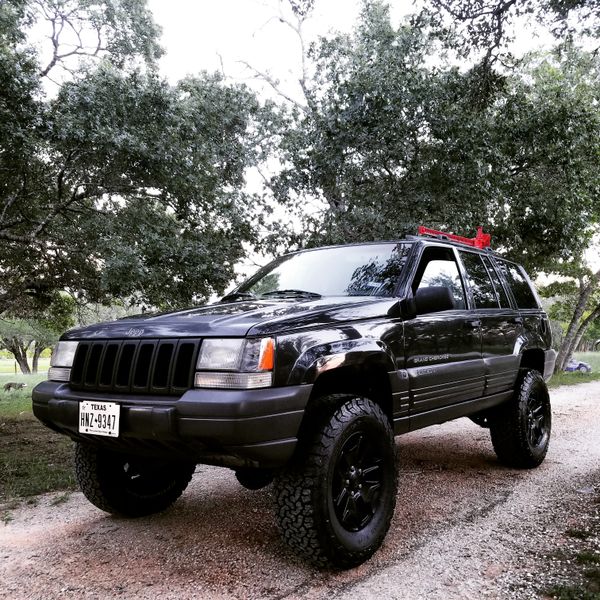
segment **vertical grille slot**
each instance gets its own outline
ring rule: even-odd
[[[110,387],[112,384],[115,366],[120,344],[116,343],[109,343],[106,348],[100,372],[100,375],[98,383],[99,387]]]
[[[157,353],[153,371],[152,388],[167,389],[169,384],[169,378],[175,345],[174,343],[166,342],[160,344]]]
[[[133,388],[148,388],[150,369],[154,352],[155,351],[156,343],[147,343],[145,342],[140,344],[135,363],[135,368],[133,380]]]
[[[120,388],[129,388],[133,364],[133,360],[137,344],[133,343],[124,343],[119,357],[115,381],[115,387]]]
[[[177,351],[174,368],[172,384],[172,388],[187,389],[191,387],[194,367],[194,362],[197,352],[197,342],[186,342],[179,343]]]
[[[97,383],[101,356],[105,345],[94,343],[91,347],[85,366],[84,385],[86,387],[95,387]]]
[[[77,348],[71,372],[71,383],[75,385],[80,385],[83,381],[84,368],[89,348],[89,344],[84,343],[80,342]]]

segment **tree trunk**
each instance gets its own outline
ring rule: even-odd
[[[3,338],[2,343],[6,348],[13,355],[23,374],[30,374],[31,370],[28,363],[27,354],[27,347],[21,343],[19,339],[12,337],[14,338]]]
[[[38,369],[39,359],[41,354],[45,349],[45,347],[41,345],[36,342],[34,347],[32,361],[32,373],[38,373]]]
[[[578,329],[576,334],[566,355],[565,365],[571,358],[573,353],[576,349],[580,343],[583,336],[587,330],[594,320],[600,316],[600,304],[594,308],[594,309],[582,322]]]
[[[579,298],[567,331],[560,347],[555,366],[555,373],[561,372],[573,353],[574,349],[573,342],[578,332],[581,319],[584,313],[591,294],[596,288],[600,279],[600,270],[591,277],[587,285],[581,277],[579,280],[580,287],[579,294]]]

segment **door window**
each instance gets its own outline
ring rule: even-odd
[[[537,300],[529,284],[517,265],[498,259],[498,263],[511,288],[518,307],[524,309],[534,308],[539,308]]]
[[[460,252],[461,259],[466,269],[467,278],[476,308],[499,308],[499,304],[495,289],[485,266],[480,255],[472,252]]]
[[[466,308],[465,296],[464,289],[457,264],[454,257],[454,253],[448,248],[429,247],[424,250],[421,260],[413,285],[413,293],[420,289],[428,287],[446,287],[450,289],[457,309],[462,309]]]
[[[488,257],[482,257],[493,283],[500,302],[500,308],[510,308],[510,302],[503,284],[502,283],[495,268],[491,262]]]

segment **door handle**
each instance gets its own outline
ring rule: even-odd
[[[481,326],[481,321],[479,320],[468,320],[470,321],[466,321],[465,326],[469,328],[477,328]]]
[[[516,318],[512,319],[512,322],[516,324],[523,324],[523,318],[521,317],[514,317]]]

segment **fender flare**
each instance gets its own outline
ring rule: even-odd
[[[377,366],[388,372],[397,370],[393,353],[381,340],[360,338],[362,339],[346,340],[322,344],[309,348],[299,356],[290,374],[288,384],[314,384],[320,375],[326,372],[341,368],[350,367],[360,368]]]

